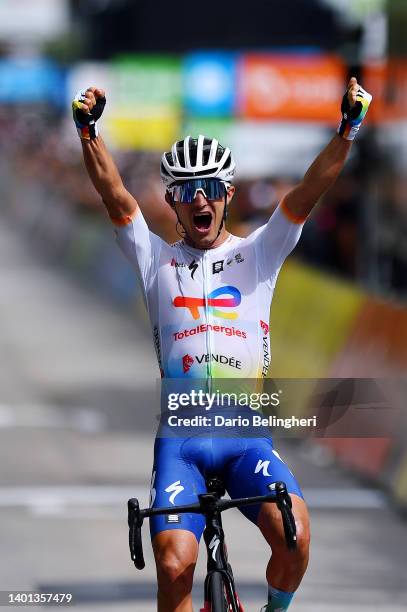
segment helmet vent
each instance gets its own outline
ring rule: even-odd
[[[202,158],[203,156],[203,161],[202,165],[207,165],[209,161],[209,159],[211,148],[212,141],[211,139],[205,138],[203,144],[203,151]]]
[[[184,141],[178,141],[176,147],[177,155],[181,166],[184,167],[185,167],[184,145]]]
[[[215,158],[215,162],[219,162],[221,159],[224,153],[225,149],[220,145],[218,145]]]
[[[189,153],[191,166],[196,166],[197,164],[197,148],[198,140],[196,139],[191,139],[190,142]]]

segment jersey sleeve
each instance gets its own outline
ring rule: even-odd
[[[266,281],[267,280],[274,284],[281,266],[286,258],[296,246],[301,235],[302,229],[306,219],[294,216],[286,207],[283,200],[276,209],[267,223],[256,232],[257,251],[260,268]]]
[[[146,222],[139,208],[133,217],[126,217],[124,222],[115,225],[116,241],[130,263],[135,269],[142,287],[146,294],[154,278],[158,268],[158,263],[163,240],[149,230]]]

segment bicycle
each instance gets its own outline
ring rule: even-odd
[[[136,568],[142,570],[145,566],[142,543],[141,527],[145,518],[166,514],[171,515],[185,513],[197,513],[205,515],[205,522],[204,539],[207,551],[207,573],[204,584],[204,606],[200,612],[244,612],[244,608],[238,597],[234,582],[232,569],[228,560],[224,533],[222,525],[221,513],[227,509],[266,502],[276,503],[281,513],[287,546],[291,550],[296,549],[296,526],[292,511],[292,503],[284,482],[279,481],[269,485],[270,494],[261,496],[233,499],[222,499],[225,494],[225,486],[221,479],[215,476],[207,480],[207,493],[198,495],[198,503],[164,508],[154,508],[140,509],[138,500],[134,498],[128,500],[129,543],[131,558]]]

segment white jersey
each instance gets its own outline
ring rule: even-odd
[[[170,245],[149,230],[140,209],[126,225],[116,228],[117,242],[135,268],[141,285],[152,328],[154,343],[162,377],[179,378],[189,377],[196,378],[258,378],[267,376],[271,360],[269,329],[269,313],[274,290],[279,272],[285,259],[295,246],[301,234],[302,224],[291,221],[288,212],[281,203],[268,222],[244,239],[232,235],[219,247],[207,250],[192,248],[183,241]]]

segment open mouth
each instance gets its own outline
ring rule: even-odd
[[[212,219],[212,215],[207,212],[203,212],[205,213],[200,213],[194,214],[193,218],[194,224],[196,228],[197,229],[201,231],[209,229]]]

